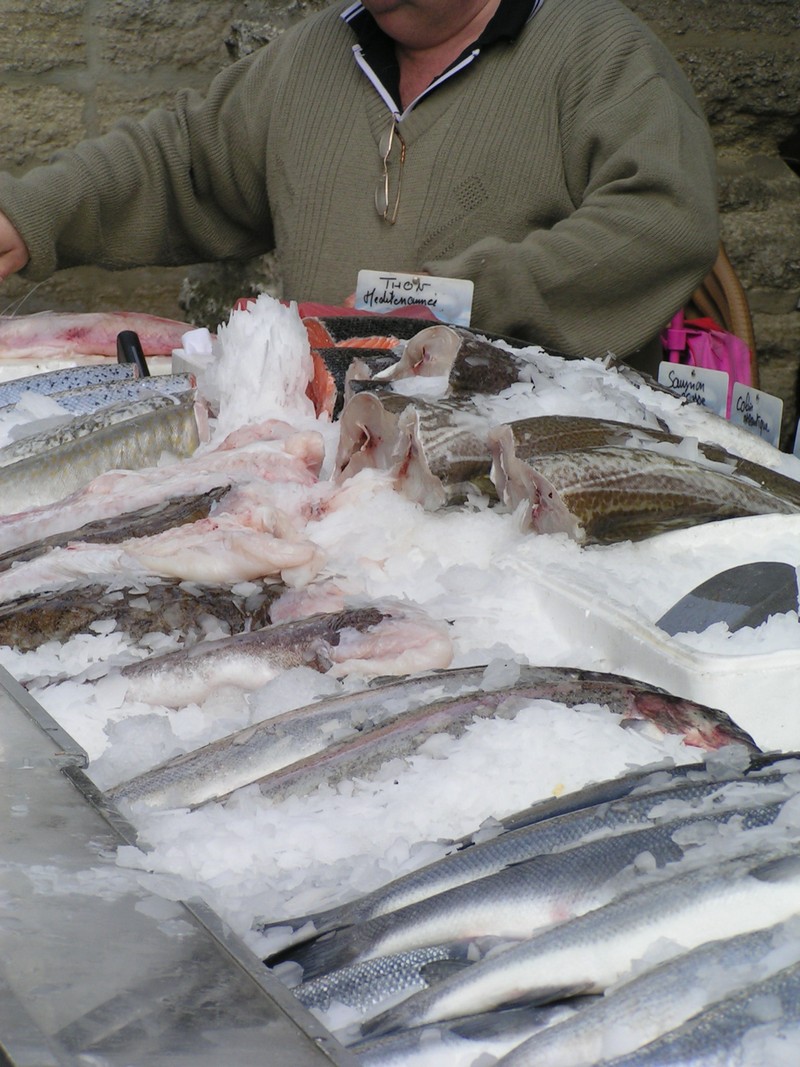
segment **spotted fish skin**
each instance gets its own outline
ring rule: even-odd
[[[686,440],[679,435],[671,433],[661,425],[657,427],[608,419],[558,415],[545,415],[516,421],[510,424],[513,430],[517,457],[527,462],[546,453],[581,451],[614,447],[639,447],[656,449],[661,445],[682,445]],[[791,503],[800,505],[800,482],[780,472],[732,453],[717,444],[697,441],[697,462],[727,467],[732,475],[750,480],[765,490]]]
[[[63,393],[97,384],[135,379],[137,373],[134,364],[104,363],[71,368],[66,368],[30,375],[26,375],[0,383],[0,407],[5,409],[14,405],[27,391],[45,395],[59,392]]]
[[[197,383],[193,374],[163,374],[146,377],[113,379],[47,394],[51,400],[73,416],[88,415],[115,404],[136,402],[152,395],[173,396],[194,389]],[[0,416],[17,406],[10,405],[0,410]]]
[[[733,517],[764,514],[799,514],[800,506],[729,473],[711,469],[676,456],[668,456],[642,448],[610,447],[577,452],[545,453],[527,463],[517,457],[512,425],[492,429],[489,436],[493,455],[493,475],[500,499],[512,509],[527,501],[524,525],[538,533],[566,533],[581,544],[611,544],[626,540],[638,540],[666,531]]]

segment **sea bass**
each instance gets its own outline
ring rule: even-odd
[[[800,855],[787,844],[770,849],[767,836],[764,853],[715,859],[709,864],[667,867],[668,876],[661,874],[596,909],[541,932],[458,975],[443,980],[435,988],[418,993],[366,1025],[367,1032],[377,1034],[497,1007],[524,994],[531,1002],[544,1002],[577,993],[600,993],[629,973],[633,963],[658,943],[668,955],[677,955],[704,942],[758,929],[795,915],[800,887]]]
[[[676,865],[688,850],[681,842],[680,832],[690,827],[732,824],[743,833],[752,828],[771,825],[781,812],[782,801],[757,807],[692,815],[579,843],[558,851],[534,856],[396,910],[288,948],[279,954],[302,965],[305,977],[312,978],[356,961],[460,938],[487,936],[516,940],[528,938],[537,931],[593,911],[619,895],[621,890],[637,883],[636,862],[646,854],[650,869]]]
[[[54,412],[61,411],[74,417],[92,414],[97,411],[114,405],[135,403],[152,395],[176,396],[194,389],[197,383],[193,374],[162,374],[145,377],[113,379],[46,394],[47,399],[41,404],[52,408]],[[33,416],[9,432],[12,437],[18,437],[27,432],[27,422],[32,421]],[[12,413],[20,407],[18,402],[0,409],[0,417]]]
[[[794,1064],[800,1039],[800,963],[795,963],[773,975],[713,1004],[688,1020],[681,1026],[633,1052],[604,1062],[604,1067],[677,1067],[689,1064],[707,1067],[758,1067]]]
[[[800,929],[797,918],[784,923],[725,939],[712,941],[636,975],[590,1003],[584,1011],[526,1041],[503,1061],[504,1067],[588,1067],[634,1051],[681,1025],[718,999],[726,998],[790,965],[800,962]]]
[[[128,684],[128,698],[177,708],[204,699],[215,688],[227,684],[250,690],[263,686],[279,672],[297,666],[307,666],[339,676],[352,673],[366,677],[405,672],[414,661],[422,661],[421,669],[448,666],[453,650],[445,627],[401,605],[359,607],[276,625],[213,642],[203,642],[186,651],[172,653],[123,668],[121,672]]]
[[[429,898],[435,895],[539,856],[571,848],[589,837],[610,836],[676,818],[761,806],[793,795],[790,787],[784,784],[782,771],[750,779],[733,778],[722,782],[711,778],[678,780],[665,788],[630,795],[500,833],[496,836],[462,848],[351,901],[323,912],[270,923],[256,920],[253,927],[263,933],[271,927],[293,927],[296,932],[313,926],[313,936],[346,926],[353,926]]]
[[[133,331],[138,335],[145,356],[171,355],[172,351],[181,347],[183,335],[193,329],[192,324],[148,314],[124,311],[94,313],[65,313],[47,312],[18,316],[0,316],[0,359],[27,359],[78,358],[82,356],[117,356],[117,335],[123,331]]]
[[[110,409],[84,419],[80,430],[71,434],[63,428],[41,439],[29,437],[0,451],[0,512],[7,516],[33,507],[54,503],[85,485],[98,474],[117,468],[136,468],[154,465],[164,455],[179,457],[191,455],[201,442],[194,394],[190,391],[177,398],[155,396],[133,405],[123,405],[124,413],[116,412],[109,418]]]
[[[529,1037],[576,1013],[589,998],[573,998],[572,1002],[532,1007],[514,1007],[498,1011],[477,1014],[380,1038],[362,1040],[347,1046],[357,1057],[360,1067],[464,1067],[483,1063],[490,1064]]]
[[[667,456],[648,450],[623,447],[594,449],[583,452],[546,453],[527,463],[517,457],[513,424],[491,430],[489,437],[494,459],[493,476],[499,496],[512,510],[525,503],[524,525],[538,533],[566,533],[581,544],[610,544],[625,540],[639,540],[660,532],[738,516],[762,514],[798,514],[800,506],[728,474],[673,456]]]

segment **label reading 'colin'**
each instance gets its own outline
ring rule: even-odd
[[[727,411],[727,398],[729,377],[726,372],[663,361],[659,365],[658,382],[688,401],[708,409],[724,418]]]
[[[358,276],[355,300],[355,308],[378,314],[389,314],[402,308],[414,305],[426,307],[440,321],[468,327],[470,321],[474,286],[470,280],[401,273],[360,270]]]
[[[779,398],[740,383],[735,383],[733,390],[730,420],[757,435],[777,447],[779,442],[783,405],[783,401]]]

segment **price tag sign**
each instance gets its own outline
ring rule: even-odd
[[[729,377],[726,372],[663,361],[659,365],[658,382],[688,401],[707,408],[721,417],[726,418]]]
[[[740,383],[735,383],[733,390],[730,421],[757,435],[778,448],[783,407],[783,401],[779,398]]]
[[[358,275],[355,297],[355,308],[378,314],[389,314],[401,308],[416,305],[425,306],[440,321],[468,327],[470,321],[474,286],[470,280],[401,273],[361,270]]]

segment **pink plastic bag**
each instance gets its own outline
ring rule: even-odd
[[[730,417],[732,394],[735,381],[752,386],[752,366],[750,349],[740,338],[722,329],[714,320],[707,318],[685,320],[681,309],[661,333],[661,343],[668,361],[685,365],[723,371],[729,374],[726,417]]]

